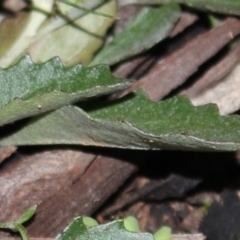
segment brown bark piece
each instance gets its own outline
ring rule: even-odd
[[[187,95],[195,106],[204,105],[204,104],[213,103],[217,104],[221,115],[225,115],[237,111],[240,107],[240,97],[239,93],[240,79],[239,77],[240,73],[240,40],[238,40],[226,56],[216,64],[211,67],[203,76],[199,78],[195,84],[186,90],[181,93]]]
[[[199,36],[188,43],[183,47],[169,56],[164,59],[158,61],[158,63],[150,70],[149,74],[141,79],[135,84],[128,89],[123,92],[122,96],[139,88],[145,89],[149,96],[153,100],[159,100],[165,96],[171,91],[186,81],[187,78],[197,71],[198,67],[207,60],[213,56],[233,38],[240,33],[240,20],[235,18],[227,18],[223,23],[223,24]]]
[[[16,151],[17,147],[13,146],[9,147],[0,147],[0,163],[2,163],[5,159],[9,157]]]
[[[238,64],[229,74],[216,84],[210,87],[204,91],[195,96],[190,98],[194,106],[204,105],[210,103],[214,103],[218,106],[220,114],[223,115],[229,114],[239,110],[240,106],[240,96],[239,92],[240,80],[239,75],[240,77],[240,64]]]
[[[196,81],[197,82],[187,89],[181,92],[181,94],[188,96],[190,98],[195,96],[206,89],[211,85],[215,84],[216,82],[220,80],[228,74],[240,60],[240,40],[238,40],[232,48],[228,53],[228,54],[224,56],[221,60],[204,73],[205,74]]]
[[[72,221],[74,217],[84,215],[90,215],[105,202],[105,200],[115,192],[132,173],[136,170],[136,166],[130,163],[115,159],[101,156],[98,156],[90,166],[84,175],[71,187],[66,187],[38,206],[37,213],[33,223],[28,228],[29,233],[31,236],[42,237],[54,237],[60,232]]]
[[[114,71],[114,75],[121,78],[132,78],[137,79],[144,74],[144,72],[148,70],[151,65],[155,60],[155,58],[151,56],[147,55],[142,55],[144,56],[139,56],[134,59],[128,61],[123,63]],[[114,94],[115,93],[111,94],[114,95]]]
[[[141,56],[138,56],[135,58],[121,64],[119,66],[114,72],[114,75],[118,77],[124,78],[125,77],[130,78],[139,79],[139,77],[145,73],[145,71],[149,70],[149,66],[151,66],[156,59],[149,55],[145,55]],[[192,13],[184,12],[181,15],[180,19],[172,30],[169,36],[172,37],[176,36],[178,34],[198,20],[198,16]],[[120,17],[122,11],[120,9]]]
[[[198,16],[195,14],[188,12],[182,12],[181,16],[179,20],[175,26],[172,30],[169,36],[172,37],[176,36],[178,34],[198,20]]]
[[[125,26],[129,23],[136,17],[138,13],[142,8],[142,6],[132,5],[131,6],[127,6],[123,8],[122,8],[118,11],[117,20],[114,25],[114,30],[113,28],[114,35],[115,35],[121,32]]]
[[[128,191],[122,193],[123,197],[120,196],[120,201],[116,202],[116,204],[105,209],[101,214],[103,217],[107,217],[134,203],[140,199],[145,199],[155,201],[161,201],[165,199],[170,198],[183,197],[187,191],[191,190],[199,184],[201,180],[194,179],[189,179],[185,177],[173,174],[172,173],[165,181],[161,180],[152,180],[147,183],[142,187],[137,190],[133,191]],[[176,187],[180,185],[182,187]]]
[[[53,195],[63,187],[68,187],[82,175],[95,156],[94,155],[72,150],[55,150],[51,151],[46,151],[26,157],[26,156],[14,162],[3,168],[0,175],[0,206],[1,204],[0,218],[1,222],[4,222],[16,220],[28,207],[41,203]]]

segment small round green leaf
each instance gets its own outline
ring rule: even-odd
[[[126,230],[130,231],[131,232],[140,232],[140,231],[137,219],[134,217],[130,216],[128,217],[123,220],[123,224]]]
[[[170,240],[171,238],[172,231],[171,228],[164,226],[162,227],[153,235],[155,240]]]
[[[85,226],[87,227],[91,227],[99,225],[97,221],[94,219],[90,217],[83,217],[82,220]]]

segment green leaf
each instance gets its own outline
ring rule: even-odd
[[[86,217],[82,217],[82,220],[85,226],[90,227],[96,226],[99,225],[97,221],[94,219],[90,217],[84,216]]]
[[[19,222],[14,222],[13,224],[17,232],[19,232],[20,236],[21,234],[22,240],[30,240],[30,238],[27,232],[27,231],[22,224],[17,223]]]
[[[35,205],[31,207],[26,210],[16,221],[18,224],[21,224],[27,221],[35,214],[37,207],[37,205]]]
[[[206,10],[220,13],[229,14],[240,15],[240,1],[238,0],[196,0],[184,0],[184,3],[188,6],[196,8],[202,10]],[[181,1],[183,0],[179,0]]]
[[[52,59],[45,63],[39,64],[34,64],[28,56],[26,56],[13,66],[5,69],[0,69],[0,77],[1,75],[0,88],[1,92],[0,99],[0,124],[2,125],[26,117],[40,114],[48,111],[53,110],[68,104],[94,96],[98,96],[104,94],[120,89],[124,88],[130,85],[129,81],[117,78],[111,75],[108,67],[102,65],[86,68],[81,65],[77,65],[72,67],[64,67],[59,59],[57,58]]]
[[[40,38],[37,35],[36,38],[28,49],[27,52],[31,57],[35,63],[39,63],[44,62],[48,60],[53,57],[58,56],[61,60],[65,66],[71,66],[74,64],[79,63],[86,64],[91,60],[92,56],[99,48],[102,45],[106,32],[115,20],[116,14],[116,5],[115,1],[109,1],[97,9],[96,8],[96,13],[104,13],[112,16],[112,18],[91,13],[84,16],[57,29]],[[51,21],[49,24],[53,24]]]
[[[79,108],[71,106],[60,109],[41,117],[35,119],[24,128],[8,136],[3,137],[0,141],[0,146],[13,145],[59,144],[77,144],[110,147],[134,149],[173,149],[186,150],[217,151],[233,151],[240,150],[240,119],[236,116],[220,116],[216,105],[212,104],[196,107],[194,107],[186,97],[182,96],[177,97],[158,103],[152,101],[141,92],[137,92],[134,98],[122,100],[110,105],[100,106],[100,103],[93,103],[100,108],[90,111],[88,114]]]
[[[137,219],[135,217],[129,216],[130,217],[126,217],[123,221],[123,224],[126,230],[130,231],[131,232],[140,232],[139,225]]]
[[[172,2],[175,3],[179,3],[184,4],[190,7],[195,8],[202,10],[204,10],[226,14],[240,15],[240,1],[238,0],[121,0],[120,3],[120,7],[133,4],[160,4]]]
[[[59,240],[107,240],[105,239],[112,240],[153,240],[153,238],[151,234],[145,233],[136,233],[130,232],[125,229],[123,225],[123,221],[122,220],[114,221],[109,223],[96,226],[87,228],[83,222],[83,221],[82,217],[78,217],[74,219],[74,220],[64,231],[64,232],[59,235],[54,239]]]
[[[4,223],[0,223],[0,228],[7,229],[11,230],[15,232],[19,232],[22,238],[22,240],[29,240],[29,238],[28,234],[26,230],[23,226],[22,223],[23,223],[29,220],[35,213],[37,206],[38,205],[36,205],[29,208],[22,214],[18,220],[11,222]]]
[[[130,24],[119,34],[114,38],[112,42],[101,50],[90,64],[91,65],[95,65],[100,63],[104,63],[112,65],[131,56],[135,55],[148,49],[168,36],[169,33],[178,19],[181,12],[179,6],[176,4],[167,4],[159,8],[144,8]]]
[[[172,238],[171,239],[172,232],[171,228],[164,226],[160,228],[154,235],[154,240],[171,240]]]

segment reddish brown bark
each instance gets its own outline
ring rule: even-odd
[[[200,77],[197,81],[195,81],[197,82],[187,89],[181,92],[181,94],[183,94],[191,98],[195,96],[199,93],[203,91],[210,86],[220,80],[228,74],[240,60],[240,40],[238,40],[232,48],[220,61],[215,64]]]
[[[152,68],[148,74],[133,85],[128,89],[124,91],[122,95],[124,95],[136,89],[140,88],[144,89],[152,100],[159,100],[168,94],[172,90],[185,82],[193,73],[197,71],[198,67],[202,64],[207,60],[213,56],[221,49],[231,40],[240,33],[240,20],[235,18],[228,18],[223,24],[201,35],[189,42],[183,47],[169,56],[161,60]]]
[[[53,196],[46,201],[40,204],[38,207],[36,216],[33,222],[28,228],[30,236],[45,237],[54,237],[60,232],[72,221],[74,217],[84,215],[90,215],[104,203],[108,197],[112,195],[123,183],[136,169],[136,166],[130,163],[115,159],[101,156],[98,156],[91,165],[83,176],[70,187],[67,186],[59,191]]]
[[[45,151],[34,154],[28,156],[26,155],[16,159],[12,159],[11,163],[1,169],[0,182],[0,194],[1,198],[0,201],[1,205],[0,218],[0,222],[15,221],[25,210],[31,206],[40,204],[40,203],[45,201],[57,192],[62,188],[71,186],[85,171],[94,158],[94,155],[81,152],[82,151],[70,150],[54,150],[50,151]]]

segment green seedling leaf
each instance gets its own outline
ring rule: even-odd
[[[79,240],[85,239],[81,237],[87,237],[86,236],[88,232],[88,228],[84,222],[83,219],[85,217],[76,217],[63,232],[56,237],[55,240]]]
[[[90,217],[85,217],[87,216],[83,217],[82,216],[82,220],[85,226],[90,227],[96,226],[99,225],[97,221],[94,219]]]
[[[21,224],[27,221],[35,214],[37,207],[37,205],[35,205],[31,207],[26,210],[19,218],[16,222],[19,224]]]
[[[22,56],[25,52],[31,41],[33,37],[35,37],[39,28],[44,21],[48,16],[42,12],[37,11],[33,11],[19,14],[17,17],[11,17],[9,16],[4,18],[0,25],[0,67],[7,67],[12,64]],[[52,11],[53,1],[54,0],[44,1],[33,0],[32,2],[34,7],[38,7],[49,13]]]
[[[153,240],[153,236],[151,234],[145,233],[136,233],[130,232],[125,229],[123,225],[123,221],[121,220],[111,222],[106,224],[95,226],[88,228],[84,225],[82,217],[78,217],[74,219],[74,220],[63,232],[63,233],[59,235],[54,239],[57,240],[107,240],[105,239],[112,240]]]
[[[171,240],[172,231],[171,228],[164,226],[165,227],[161,227],[153,236],[154,236],[154,240]]]
[[[29,220],[35,213],[37,207],[36,205],[27,209],[25,213],[21,216],[20,217],[18,220],[11,222],[4,223],[0,223],[0,228],[7,229],[11,230],[15,232],[19,232],[22,238],[22,240],[29,240],[29,238],[28,234],[26,230],[23,226],[22,223],[23,223]]]
[[[126,230],[130,231],[131,232],[140,232],[140,230],[138,222],[136,218],[131,216],[128,217],[123,220],[123,224]]]
[[[30,240],[29,236],[26,230],[23,226],[23,225],[20,224],[16,222],[12,224],[14,225],[14,227],[17,232],[19,232],[20,236],[21,234],[22,240]]]
[[[184,4],[190,7],[206,11],[210,11],[215,12],[226,14],[240,15],[240,1],[238,0],[123,0],[119,1],[121,7],[128,5],[137,4],[161,4],[171,2]]]
[[[56,109],[63,106],[80,100],[84,100],[90,97],[109,93],[118,89],[124,88],[130,85],[128,81],[116,78],[117,77],[112,76],[107,66],[99,65],[100,66],[86,68],[81,65],[77,65],[72,67],[64,67],[59,59],[57,58],[52,59],[45,63],[35,65],[27,55],[12,67],[5,69],[0,69],[0,74],[1,78],[0,85],[1,94],[0,99],[0,125],[2,125],[26,117],[40,114],[44,112]]]
[[[93,60],[90,65],[95,65],[101,63],[105,63],[110,65],[114,64],[131,56],[135,55],[144,51],[148,49],[168,36],[169,33],[178,19],[181,12],[179,6],[176,4],[167,4],[163,6],[158,8],[144,8],[130,24],[119,34],[114,38],[112,42],[101,50]]]
[[[115,1],[110,1],[95,10],[95,13],[90,13],[53,31],[49,33],[43,37],[39,39],[34,40],[30,47],[28,48],[27,52],[31,57],[35,63],[39,63],[44,62],[55,56],[59,57],[65,66],[71,66],[79,62],[83,64],[87,63],[91,60],[92,56],[98,49],[102,45],[105,34],[108,29],[112,24],[115,20],[116,14],[116,5]],[[96,15],[96,13],[109,14],[108,16]]]
[[[24,128],[14,133],[4,137],[0,141],[0,146],[48,144],[77,144],[108,147],[135,149],[164,149],[204,151],[233,151],[240,150],[240,119],[236,116],[220,116],[216,105],[210,104],[204,106],[194,107],[186,97],[180,96],[158,103],[151,101],[144,93],[140,91],[132,98],[118,101],[114,104],[101,106],[100,102],[93,104],[100,107],[95,110],[85,112],[79,108],[72,106],[64,107],[46,115],[36,118]]]

